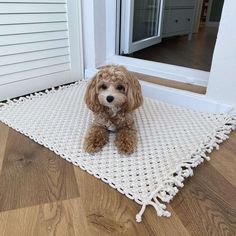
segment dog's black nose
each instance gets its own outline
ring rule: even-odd
[[[106,99],[110,104],[114,99],[114,97],[110,95],[109,96],[108,95]]]

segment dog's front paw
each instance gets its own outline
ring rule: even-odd
[[[92,126],[87,134],[85,138],[84,145],[84,150],[89,153],[94,153],[100,151],[104,145],[108,142],[108,132],[104,128],[97,126]]]
[[[90,153],[94,153],[100,151],[104,145],[103,145],[96,143],[85,142],[84,144],[84,148],[85,152]]]
[[[117,147],[119,153],[122,154],[129,155],[133,153],[135,151],[137,143],[136,131],[134,130],[127,129],[123,129],[119,131],[118,130],[116,141],[115,143]]]

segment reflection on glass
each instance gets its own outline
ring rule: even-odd
[[[133,42],[140,41],[140,40],[154,36],[157,34],[158,21],[157,12],[158,12],[157,8],[159,8],[159,0],[134,0],[134,7],[133,28]]]

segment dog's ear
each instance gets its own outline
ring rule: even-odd
[[[103,108],[102,106],[99,102],[98,97],[96,85],[97,83],[97,73],[91,80],[86,90],[84,100],[85,98],[85,102],[89,109],[96,113],[100,112]]]
[[[141,86],[138,80],[138,79],[135,78],[134,74],[126,70],[127,77],[129,86],[128,85],[127,98],[127,111],[132,111],[136,109],[143,104],[143,98],[141,90]]]

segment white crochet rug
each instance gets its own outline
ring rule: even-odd
[[[138,130],[138,150],[130,156],[122,156],[118,154],[113,142],[115,134],[110,134],[110,142],[103,150],[95,155],[90,155],[83,152],[82,147],[83,138],[87,128],[92,119],[92,114],[85,106],[83,97],[87,82],[81,82],[54,90],[33,94],[27,97],[1,104],[0,111],[0,120],[13,128],[53,151],[63,158],[105,182],[142,206],[140,212],[136,215],[136,219],[139,223],[147,205],[152,205],[155,209],[158,216],[171,216],[163,203],[168,203],[178,191],[179,187],[183,187],[183,180],[193,174],[192,169],[201,163],[205,159],[209,160],[205,153],[209,153],[227,138],[230,131],[236,128],[236,118],[228,115],[218,115],[195,112],[187,109],[167,104],[146,98],[143,106],[135,112],[135,120]]]

